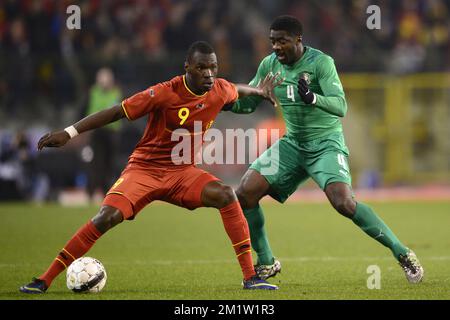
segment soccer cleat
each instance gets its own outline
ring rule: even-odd
[[[412,250],[408,249],[406,256],[400,255],[399,259],[399,263],[403,270],[404,270],[407,280],[411,283],[420,283],[424,275],[424,270],[419,261],[416,255]]]
[[[19,290],[24,293],[33,294],[40,294],[45,293],[48,288],[46,285],[44,280],[41,280],[37,278],[33,278],[31,283],[28,284],[20,287]]]
[[[257,275],[254,276],[248,280],[243,280],[243,289],[252,290],[258,289],[263,290],[276,290],[279,288],[275,285],[273,285],[262,279]]]
[[[274,263],[271,265],[255,265],[254,267],[257,274],[261,279],[265,280],[271,277],[275,276],[279,273],[281,273],[281,264],[279,260],[274,259]]]

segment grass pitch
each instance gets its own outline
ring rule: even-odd
[[[193,212],[170,205],[155,203],[144,209],[134,221],[123,223],[104,235],[87,255],[99,259],[106,267],[108,279],[104,290],[98,294],[74,294],[65,287],[65,273],[59,276],[45,295],[25,295],[18,292],[19,286],[29,282],[31,277],[40,275],[76,230],[97,212],[97,207],[66,208],[55,205],[35,206],[24,204],[0,204],[0,299],[147,299],[154,300],[191,299],[195,300],[226,299],[269,299],[297,300],[312,299],[450,299],[450,202],[372,203],[371,205],[404,243],[415,251],[423,264],[426,273],[424,282],[418,285],[410,285],[389,250],[367,236],[355,225],[335,212],[328,204],[287,203],[283,205],[272,203],[264,203],[267,229],[274,253],[282,262],[282,274],[270,281],[279,285],[280,290],[269,292],[241,290],[241,272],[217,211],[213,209],[199,209]],[[375,264],[381,269],[381,288],[369,290],[367,286],[368,277],[367,268]]]

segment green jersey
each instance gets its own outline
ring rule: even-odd
[[[334,132],[342,132],[342,126],[339,118],[345,115],[347,108],[344,92],[332,58],[317,49],[305,46],[303,56],[292,65],[281,64],[274,53],[264,58],[260,64],[256,75],[249,84],[256,87],[266,76],[270,72],[275,73],[279,72],[281,77],[285,78],[282,84],[275,88],[275,93],[281,105],[283,117],[286,124],[287,134],[298,141],[310,141],[325,136]],[[252,113],[263,99],[258,96],[250,96],[238,100],[230,110],[236,113]],[[310,90],[316,94],[316,100],[314,104],[307,105],[301,99],[298,93],[298,81],[301,74],[306,74]]]

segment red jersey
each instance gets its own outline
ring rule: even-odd
[[[124,100],[122,106],[128,119],[134,120],[148,114],[147,124],[143,135],[130,157],[128,162],[146,162],[164,166],[175,165],[172,159],[172,153],[176,145],[180,143],[183,135],[191,137],[191,144],[190,163],[194,164],[194,141],[202,141],[204,132],[211,127],[217,115],[225,104],[232,103],[238,99],[238,93],[236,87],[225,79],[217,78],[211,90],[201,95],[196,95],[186,85],[185,75],[175,77],[169,81],[157,84]],[[196,122],[197,132],[194,132],[194,122]],[[200,139],[195,139],[194,135],[201,135]]]

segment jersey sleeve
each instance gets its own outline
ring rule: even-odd
[[[166,95],[167,87],[162,84],[158,84],[143,91],[139,92],[128,98],[122,101],[122,107],[125,113],[126,117],[130,120],[134,120],[139,118],[149,113],[157,110],[161,105]]]
[[[250,113],[254,112],[256,108],[260,103],[264,99],[260,96],[247,96],[247,97],[237,100],[231,108],[231,111],[235,113]],[[268,67],[270,56],[263,59],[259,66],[256,74],[253,79],[248,84],[256,87],[266,76],[269,71]]]
[[[224,102],[225,106],[227,104],[234,103],[238,98],[239,97],[238,92],[236,86],[232,83],[225,80],[223,80],[222,83],[222,87],[224,91],[223,98],[224,96]]]
[[[319,84],[322,91],[323,95],[316,94],[317,99],[316,106],[331,114],[343,117],[347,110],[347,105],[343,88],[336,69],[333,59],[327,55],[323,55],[317,65],[317,70],[316,70],[319,80]]]

